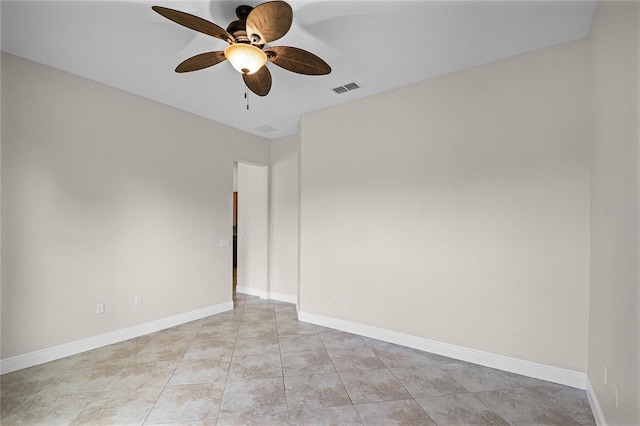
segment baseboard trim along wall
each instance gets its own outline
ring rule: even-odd
[[[172,327],[220,313],[233,310],[233,301],[224,303],[184,313],[103,334],[22,355],[0,360],[0,373],[4,374],[52,361],[137,337]]]
[[[588,376],[586,382],[586,391],[587,395],[597,426],[606,426],[606,422],[603,413],[602,409],[595,394],[592,384]]]
[[[245,294],[259,297],[262,299],[268,299],[266,290],[264,291],[252,288],[240,286],[236,286],[236,292]]]
[[[248,287],[238,286],[236,288],[237,292],[245,294],[259,297],[262,299],[268,299],[275,300],[288,303],[297,304],[297,295],[291,295],[275,292],[269,292],[256,289]]]
[[[427,339],[384,329],[306,312],[300,310],[298,317],[300,321],[306,322],[360,335],[429,352],[456,359],[497,369],[522,375],[582,389],[586,388],[587,375],[583,373],[504,356]]]

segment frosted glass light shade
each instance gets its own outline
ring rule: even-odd
[[[252,45],[243,43],[237,43],[228,46],[224,52],[225,57],[229,60],[235,69],[244,74],[252,74],[259,70],[267,61],[267,55],[260,49]]]

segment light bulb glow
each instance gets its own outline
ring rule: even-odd
[[[224,52],[225,57],[229,60],[234,68],[238,71],[244,74],[252,74],[258,71],[267,61],[267,55],[260,49],[250,44],[242,43],[235,43],[227,47]]]

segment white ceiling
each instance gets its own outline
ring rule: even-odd
[[[4,51],[127,91],[266,138],[274,138],[296,133],[300,116],[305,113],[381,92],[455,71],[588,36],[595,9],[595,0],[583,1],[360,1],[293,0],[294,21],[289,33],[272,44],[294,46],[313,52],[332,66],[332,73],[326,76],[306,76],[295,74],[269,63],[273,79],[272,91],[264,98],[249,94],[250,110],[246,110],[243,79],[228,62],[203,70],[182,74],[174,73],[175,67],[186,58],[206,51],[223,50],[227,43],[172,23],[150,9],[156,4],[194,14],[225,27],[235,19],[235,7],[241,4],[258,5],[262,1],[244,0],[222,1],[132,1],[7,1],[1,2],[1,46]],[[361,89],[337,95],[330,89],[354,81],[359,82]],[[264,126],[278,129],[267,133],[256,129]]]

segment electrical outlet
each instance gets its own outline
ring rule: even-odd
[[[340,301],[339,294],[338,292],[334,292],[333,296],[334,300],[335,301],[339,301],[339,299]]]
[[[604,384],[608,384],[608,368],[606,364],[604,364],[604,369],[603,380]]]
[[[220,246],[221,248],[225,247],[229,247],[229,240],[225,239],[221,240],[220,241]]]
[[[615,407],[617,408],[619,405],[619,388],[617,384],[618,383],[614,383],[615,387]]]
[[[100,302],[96,304],[96,312],[97,314],[101,314],[104,313],[105,307],[105,306],[104,302]]]
[[[137,306],[142,304],[142,296],[140,295],[136,295],[134,298],[134,305]]]

